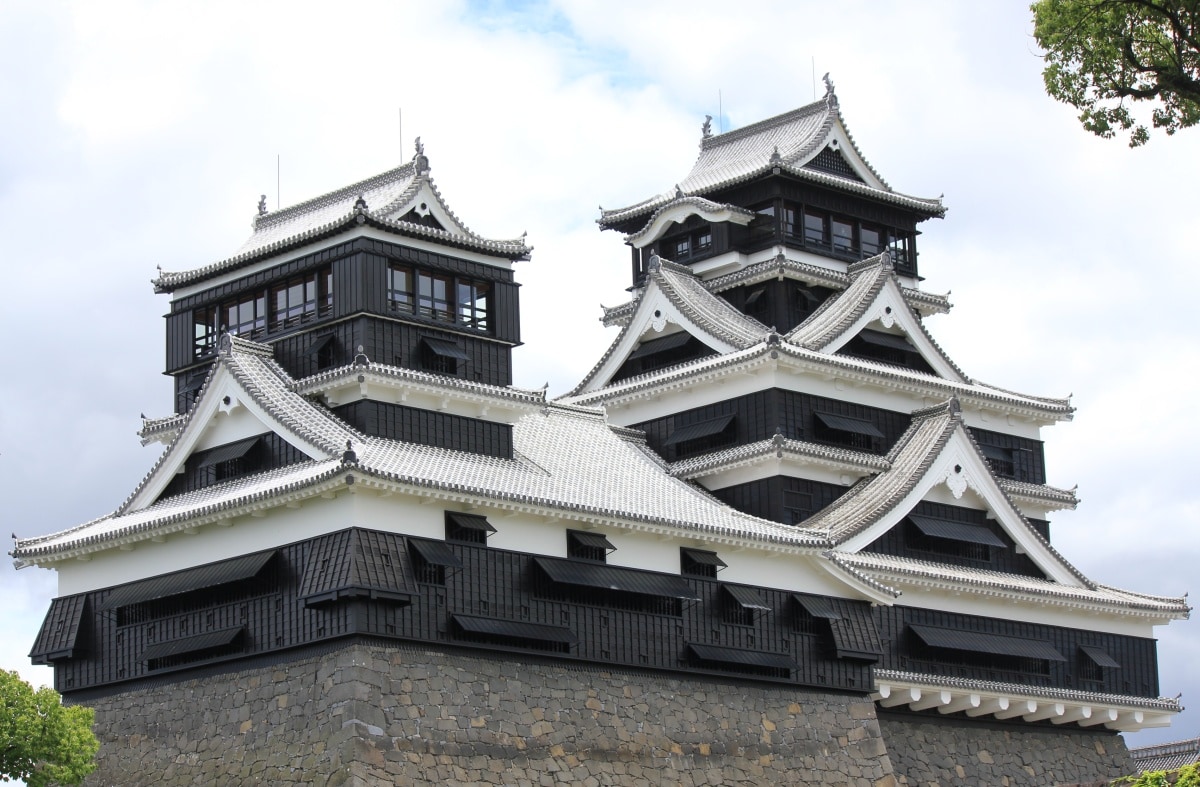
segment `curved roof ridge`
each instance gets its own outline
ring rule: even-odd
[[[268,227],[319,208],[325,208],[348,199],[355,199],[365,192],[372,192],[384,187],[396,185],[404,178],[408,183],[416,172],[415,161],[410,161],[402,165],[369,177],[357,182],[274,211],[270,211],[255,216],[252,225],[256,232],[261,227]]]
[[[230,352],[229,368],[232,375],[258,405],[292,433],[303,437],[333,458],[340,455],[349,440],[359,445],[367,441],[366,436],[339,419],[327,410],[309,401],[294,390],[295,382],[273,358],[255,354],[238,359]]]
[[[717,293],[736,286],[755,283],[759,280],[783,276],[788,273],[802,274],[806,280],[815,281],[821,285],[836,289],[843,289],[849,285],[852,279],[846,274],[820,266],[788,258],[785,254],[781,253],[771,258],[750,264],[735,271],[706,280],[705,285],[712,292]],[[621,307],[613,307],[613,311]]]
[[[575,387],[558,399],[563,399],[580,395],[585,387],[590,384],[613,355],[631,329],[630,323],[626,322],[621,328],[617,336],[593,366]],[[636,305],[640,303],[646,293],[644,287],[635,297],[632,302],[634,306],[633,311],[636,312]]]
[[[786,334],[785,340],[813,351],[819,351],[840,336],[869,309],[882,289],[887,276],[892,270],[890,255],[887,251],[849,267],[850,284],[838,294],[826,299],[810,316]]]
[[[813,351],[821,351],[830,346],[846,333],[875,303],[889,282],[895,287],[910,314],[910,320],[899,314],[892,318],[901,320],[901,328],[907,336],[917,331],[929,344],[932,351],[961,382],[970,382],[970,377],[963,372],[931,335],[916,311],[909,302],[909,297],[900,281],[889,252],[885,250],[879,254],[850,265],[848,271],[852,278],[851,285],[837,295],[826,299],[810,316],[786,335],[785,340]]]
[[[956,400],[951,399],[946,402],[914,413],[912,422],[886,456],[890,468],[853,486],[843,495],[807,520],[810,526],[825,529],[835,544],[843,542],[873,525],[889,512],[915,488],[947,443],[962,419]]]
[[[719,203],[700,196],[694,195],[690,196],[679,193],[673,198],[657,207],[648,218],[646,224],[636,232],[627,235],[622,239],[627,243],[634,243],[641,236],[654,226],[655,221],[666,212],[680,205],[691,205],[702,211],[706,211],[710,213],[718,213],[722,211],[727,211],[749,217],[755,216],[754,212],[730,203]]]
[[[689,268],[660,258],[657,266],[652,258],[648,274],[658,284],[669,301],[690,320],[711,334],[740,349],[744,349],[762,341],[771,329],[743,313],[722,298],[711,293]]]
[[[832,109],[852,148],[861,162],[868,170],[883,186],[885,190],[892,193],[893,189],[863,154],[848,126],[840,109],[840,103],[834,91],[832,81],[827,81],[828,93]],[[828,80],[828,73],[825,78]]]
[[[728,468],[750,463],[762,457],[774,454],[778,459],[786,455],[809,458],[822,462],[850,466],[870,471],[885,471],[891,464],[884,458],[874,454],[784,437],[778,434],[773,437],[676,461],[669,465],[671,474],[677,477],[687,477],[718,468]]]

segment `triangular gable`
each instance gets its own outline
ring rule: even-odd
[[[1067,585],[1092,587],[1091,583],[1062,557],[1026,520],[1002,488],[963,421],[957,400],[951,400],[945,404],[914,413],[912,424],[889,454],[891,469],[861,482],[832,504],[806,521],[806,526],[828,530],[832,542],[843,552],[858,552],[895,526],[938,486],[944,484],[957,500],[970,491],[991,514],[1017,546],[1051,580]]]
[[[835,177],[858,181],[872,188],[884,191],[891,191],[890,187],[866,160],[846,129],[834,96],[833,101],[833,118],[821,140],[817,140],[792,157],[783,159],[788,170],[826,173]]]
[[[850,266],[851,283],[845,290],[830,298],[815,313],[785,336],[787,341],[811,350],[828,354],[835,353],[868,328],[890,333],[900,332],[938,377],[962,383],[972,382],[935,342],[909,304],[895,271],[889,253],[885,252]]]
[[[643,341],[663,337],[677,330],[687,332],[720,354],[741,350],[759,343],[770,333],[770,329],[742,313],[723,299],[710,293],[688,268],[652,256],[645,285],[635,302],[632,314],[616,339],[592,370],[568,396],[592,392],[606,386]]]
[[[382,220],[413,224],[440,229],[450,234],[474,238],[478,237],[454,214],[440,194],[429,175],[426,171],[417,176],[406,190],[387,204],[367,206],[373,215]]]
[[[307,456],[317,460],[336,458],[345,450],[347,441],[361,442],[364,438],[328,413],[291,390],[289,377],[271,358],[271,348],[226,334],[221,337],[218,357],[193,406],[175,437],[147,475],[116,513],[120,515],[140,510],[152,504],[162,493],[194,452],[261,434],[274,432]]]

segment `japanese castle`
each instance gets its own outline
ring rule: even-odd
[[[64,698],[97,708],[104,764],[139,750],[146,783],[175,784],[162,771],[187,729],[159,737],[148,720],[210,692],[269,692],[296,663],[341,664],[338,654],[385,654],[397,683],[419,665],[447,677],[442,700],[421,698],[423,718],[447,719],[455,702],[472,704],[453,736],[432,722],[402,736],[387,699],[374,703],[383,720],[357,728],[364,767],[397,778],[405,746],[465,760],[468,750],[528,770],[541,761],[640,762],[645,775],[597,783],[658,783],[719,761],[726,774],[743,759],[787,763],[771,780],[834,783],[798,760],[803,738],[731,745],[699,714],[692,742],[664,722],[662,758],[618,735],[596,734],[573,755],[495,700],[457,700],[450,684],[488,665],[513,665],[522,680],[580,680],[601,708],[625,707],[589,676],[615,676],[649,707],[669,695],[716,707],[743,697],[803,710],[812,697],[853,703],[827,736],[811,717],[803,724],[834,760],[862,734],[880,743],[852,784],[954,782],[912,753],[915,728],[956,740],[1035,740],[1063,752],[1054,768],[1103,757],[1066,775],[1028,764],[1003,775],[1013,784],[1114,778],[1130,761],[1118,733],[1168,724],[1180,705],[1160,695],[1154,628],[1189,616],[1187,601],[1118,589],[1087,578],[1052,546],[1050,515],[1077,506],[1075,491],[1047,485],[1041,429],[1073,418],[1070,400],[1016,392],[975,381],[933,338],[949,299],[920,288],[917,226],[946,212],[943,202],[896,192],[859,151],[830,84],[820,101],[721,135],[705,123],[694,168],[661,194],[600,214],[599,228],[625,237],[632,297],[602,314],[615,339],[581,382],[560,399],[512,383],[511,351],[522,343],[515,264],[531,258],[526,238],[487,239],[470,230],[435,186],[423,147],[403,166],[289,208],[258,211],[250,238],[230,256],[193,270],[159,273],[153,287],[171,298],[166,324],[166,373],[174,378],[173,414],[144,420],[141,438],[166,450],[113,514],[14,544],[17,564],[55,569],[60,584],[30,657],[51,666]],[[252,740],[253,713],[205,728],[239,759],[304,737],[285,723]],[[357,768],[347,749],[301,768]],[[314,695],[305,714],[314,726],[328,709]],[[326,695],[342,673],[326,668]],[[393,685],[382,697],[411,695]]]

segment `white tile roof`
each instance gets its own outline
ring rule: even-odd
[[[153,283],[157,292],[169,292],[186,285],[248,264],[259,259],[362,225],[368,225],[386,231],[421,237],[511,259],[526,258],[531,250],[523,238],[508,240],[485,239],[467,228],[447,206],[429,175],[428,160],[422,153],[407,164],[310,200],[272,212],[262,213],[254,218],[252,234],[232,256],[193,270],[173,272],[161,271]],[[451,226],[441,229],[403,220],[422,194],[437,205]]]
[[[1070,605],[1107,606],[1174,617],[1186,617],[1189,611],[1186,599],[1142,594],[1095,584],[1091,587],[1069,586],[1049,580],[977,568],[958,566],[868,552],[850,553],[835,551],[828,554],[838,563],[855,568],[883,583],[894,584],[918,584],[931,587],[971,588],[973,592],[987,596],[1034,597]]]
[[[793,111],[719,135],[703,138],[701,151],[690,173],[671,190],[628,207],[603,211],[598,223],[606,227],[653,212],[682,195],[702,195],[767,174],[776,167],[797,176],[842,189],[870,195],[875,198],[934,216],[943,215],[945,210],[940,198],[935,200],[913,197],[893,191],[861,154],[845,126],[835,93],[830,89],[822,99]],[[804,167],[832,139],[835,128],[843,132],[857,158],[866,168],[868,176],[879,185],[870,185]]]
[[[230,336],[222,338],[218,362],[281,430],[296,430],[322,449],[321,457],[131,508],[128,502],[113,514],[55,534],[18,541],[12,555],[24,563],[47,563],[280,505],[344,486],[349,475],[358,483],[516,509],[557,512],[573,519],[698,533],[709,539],[762,542],[821,555],[832,572],[884,600],[898,596],[887,578],[917,576],[1006,592],[1047,595],[1117,608],[1186,614],[1185,601],[1141,595],[1089,583],[1087,588],[1064,587],[1053,581],[828,550],[896,503],[962,420],[950,404],[916,414],[913,425],[873,478],[864,481],[802,526],[789,526],[744,514],[722,503],[705,490],[670,475],[670,468],[646,446],[640,433],[609,426],[602,410],[549,403],[519,418],[513,428],[514,459],[505,459],[361,435],[295,390],[299,387],[270,357],[270,347]],[[133,500],[187,435],[207,428],[194,417],[203,408],[216,368],[174,441],[129,500]],[[781,439],[768,441],[771,450],[822,453],[805,444]],[[845,452],[823,457],[828,462],[867,462]],[[352,443],[354,460],[343,455],[346,440]]]
[[[1069,399],[1028,395],[1009,391],[972,380],[962,382],[939,378],[930,374],[880,362],[848,356],[827,354],[800,347],[769,333],[755,345],[722,355],[706,357],[585,390],[593,382],[596,374],[621,344],[626,328],[622,332],[580,384],[558,401],[586,405],[655,396],[727,372],[733,368],[745,368],[775,361],[774,353],[826,373],[835,373],[873,383],[885,381],[898,388],[930,397],[957,397],[970,401],[981,401],[1031,417],[1055,420],[1070,420],[1074,410]]]
[[[515,459],[504,459],[362,435],[295,391],[295,385],[268,355],[270,348],[234,337],[223,342],[219,360],[263,410],[278,421],[280,428],[300,430],[327,451],[328,458],[308,461],[170,498],[131,511],[128,502],[114,514],[57,534],[18,541],[13,556],[33,563],[119,543],[157,529],[221,515],[337,479],[341,473],[352,472],[364,483],[392,483],[467,498],[481,498],[514,506],[555,510],[576,516],[683,529],[718,537],[755,540],[817,550],[829,546],[822,534],[753,517],[722,504],[705,491],[667,474],[660,461],[626,430],[610,428],[602,411],[565,405],[549,405],[519,419],[513,429]],[[130,500],[152,479],[186,434],[205,426],[190,419]],[[358,463],[344,466],[341,454],[350,440]],[[197,413],[208,391],[206,386],[191,413]]]

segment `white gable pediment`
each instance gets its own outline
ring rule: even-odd
[[[832,153],[838,155],[862,182],[875,189],[890,190],[890,188],[865,160],[855,145],[838,117],[834,121],[822,145],[815,146],[812,152],[792,163],[793,167],[800,168],[809,164],[827,149]]]
[[[275,433],[312,459],[330,459],[329,453],[280,424],[243,386],[231,372],[224,358],[218,361],[180,431],[150,472],[118,513],[129,513],[148,507],[159,497],[178,473],[183,471],[189,457],[194,453],[259,435]]]
[[[412,213],[423,218],[430,217],[445,231],[455,235],[467,235],[471,233],[457,218],[444,202],[440,195],[427,178],[422,177],[415,182],[413,188],[406,192],[400,199],[388,206],[367,206],[380,212],[375,214],[384,219],[395,222],[406,221],[405,217]]]
[[[824,353],[835,354],[867,328],[904,338],[938,376],[944,379],[965,383],[970,381],[946,355],[932,339],[909,305],[900,286],[894,276],[887,276],[875,297],[845,329],[828,338],[823,345],[815,348]]]
[[[577,393],[585,393],[605,387],[630,356],[642,343],[681,332],[689,334],[720,354],[731,352],[741,348],[710,334],[686,315],[671,301],[654,281],[649,281],[632,318],[610,349],[605,358],[587,382]]]
[[[871,525],[849,538],[838,549],[847,552],[858,552],[897,525],[922,501],[949,502],[958,505],[979,505],[999,524],[1015,544],[1018,552],[1026,554],[1047,577],[1065,585],[1084,586],[1078,573],[1034,531],[1000,487],[991,469],[960,422],[940,451],[929,463],[909,492]]]

